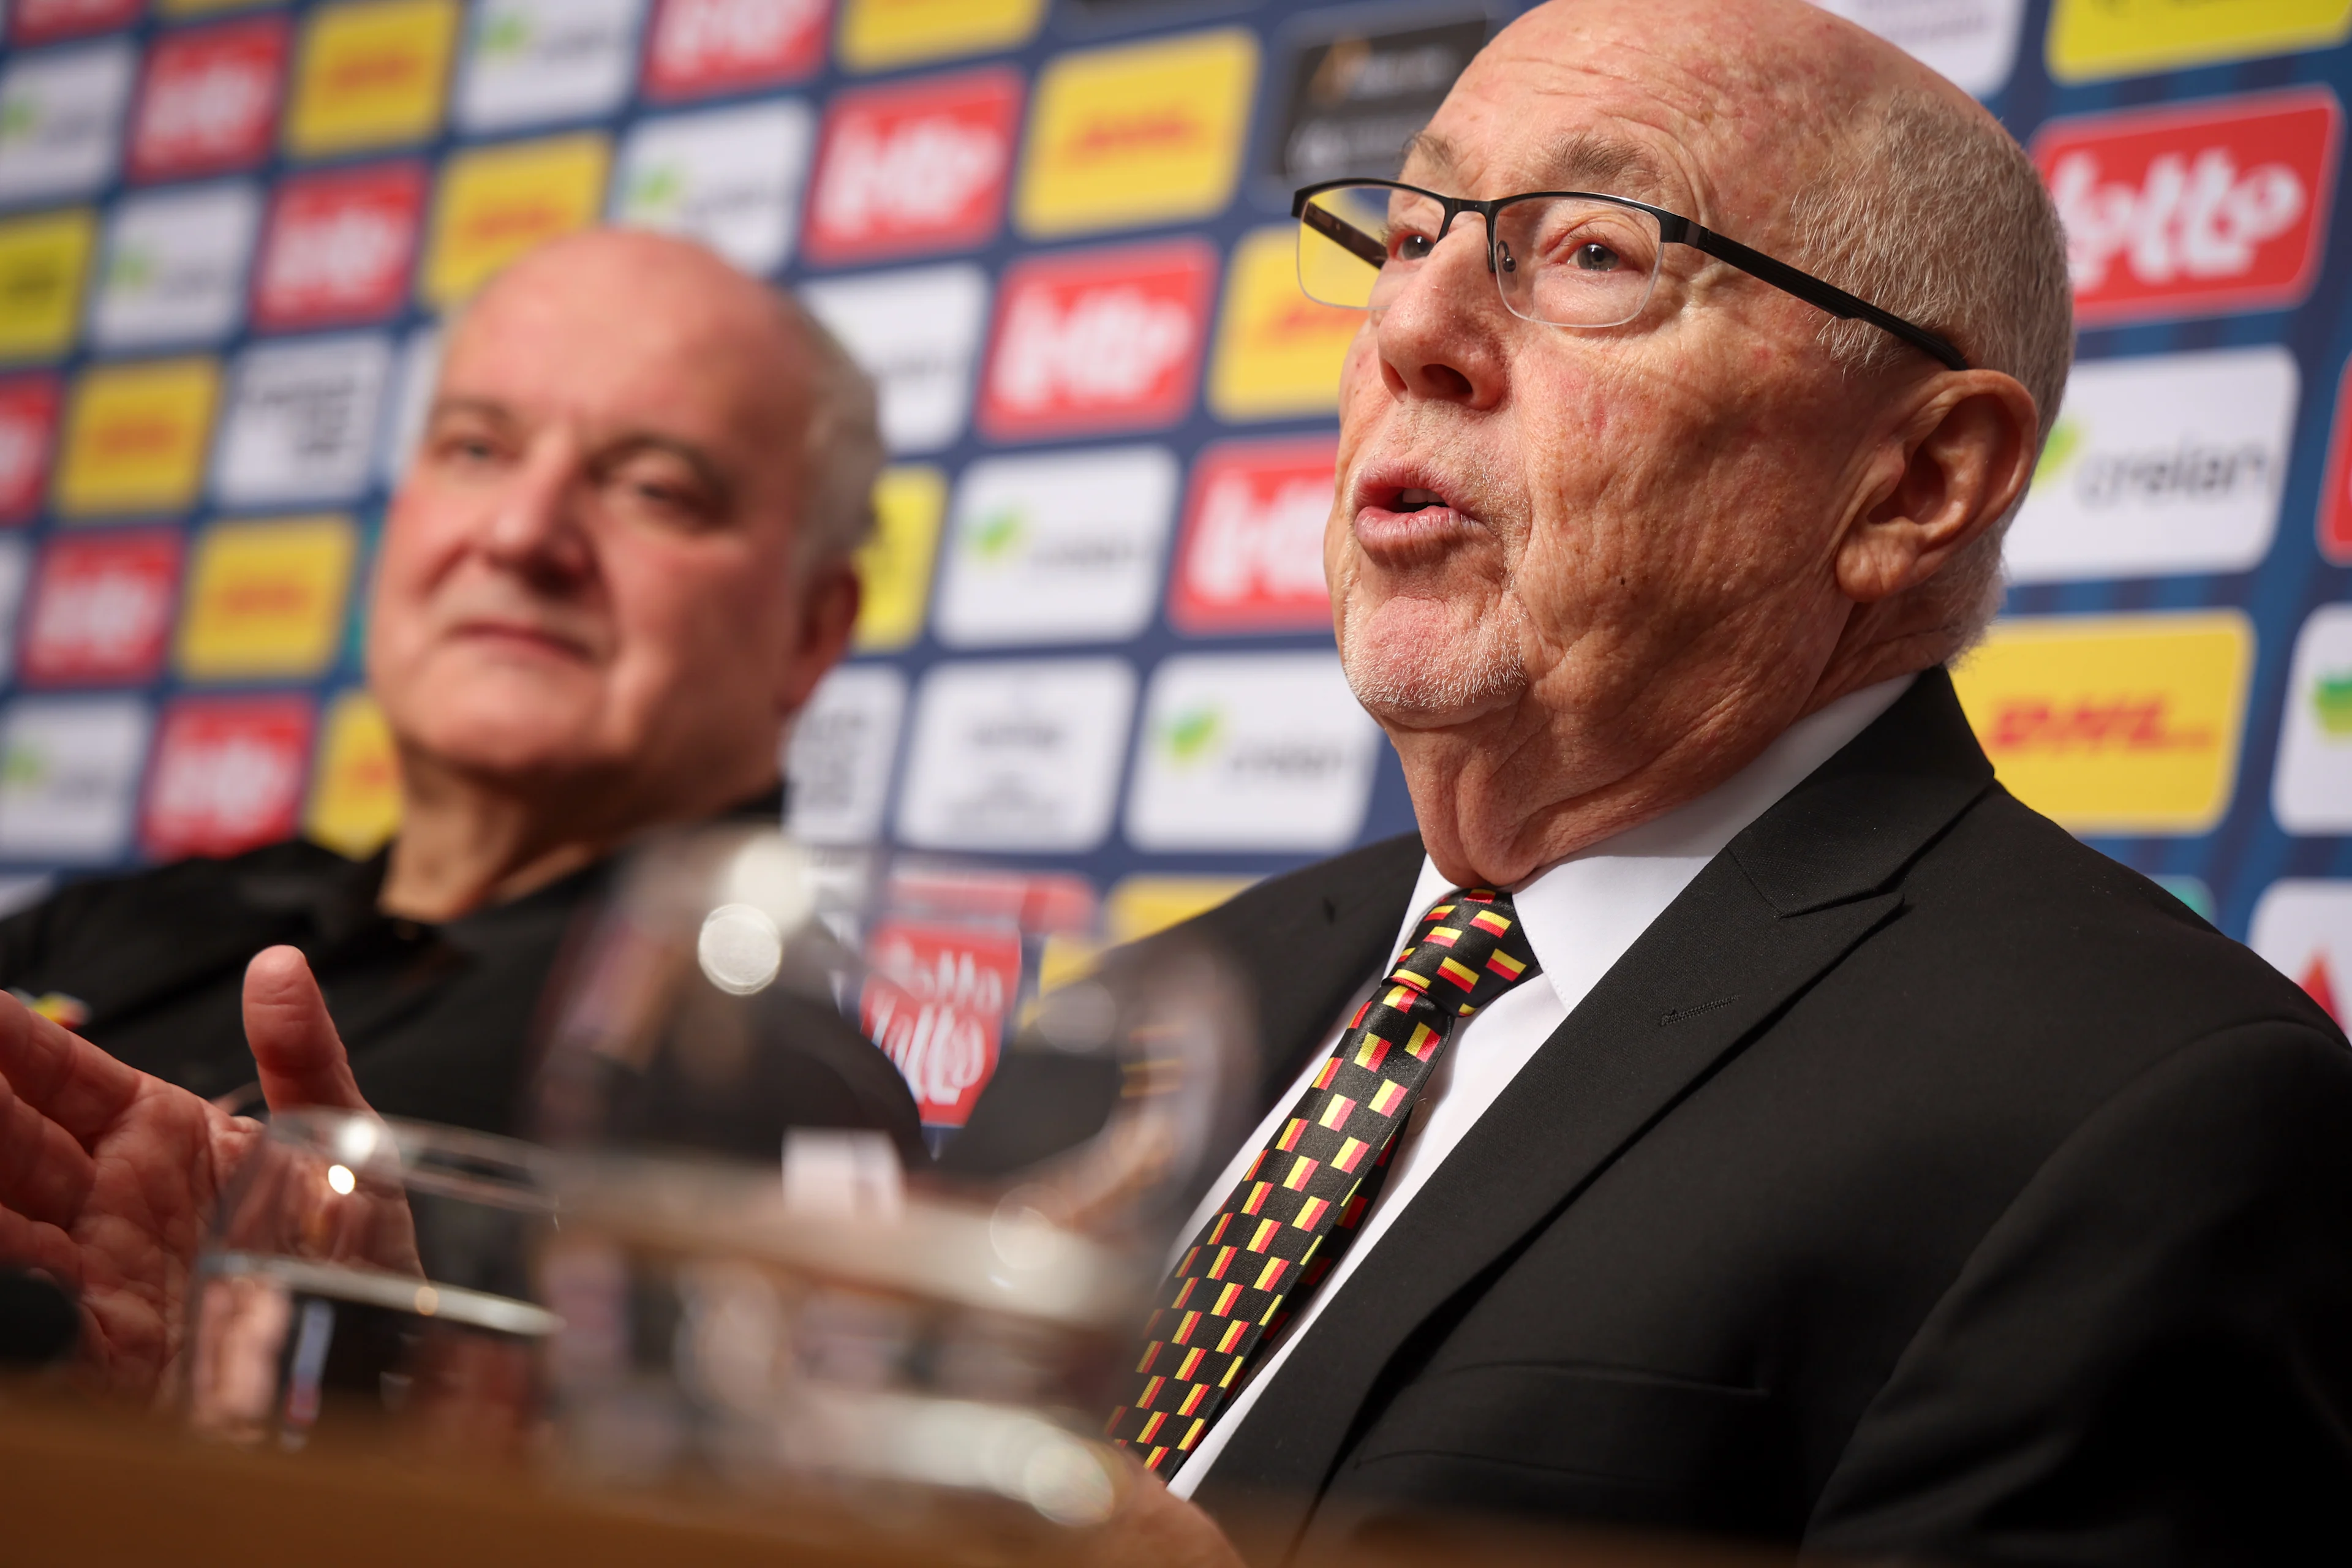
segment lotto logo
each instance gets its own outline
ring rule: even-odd
[[[1021,989],[1022,951],[1016,930],[897,921],[880,927],[869,945],[870,977],[865,984],[860,1007],[862,1031],[890,1056],[913,1091],[926,1125],[961,1127],[997,1063],[1005,1016]]]
[[[644,87],[648,97],[671,100],[749,89],[795,79],[814,71],[822,59],[830,0],[664,0],[646,53]]]
[[[142,7],[142,0],[17,0],[9,41],[16,46],[35,45],[127,26],[135,21]]]
[[[2289,307],[2306,297],[2323,249],[2342,117],[2337,99],[2326,89],[2297,89],[2219,101],[2053,121],[2035,139],[2034,153],[2065,227],[2078,321],[2085,325]]]
[[[843,92],[833,100],[826,121],[811,210],[807,248],[817,260],[835,262],[916,250],[958,248],[983,243],[994,234],[1002,209],[1022,107],[1022,78],[1012,70],[994,68],[884,88]]]
[[[59,405],[59,386],[53,376],[30,376],[0,383],[0,523],[21,522],[38,510],[47,480]]]
[[[243,168],[265,158],[274,133],[289,40],[289,26],[281,16],[265,18],[163,37],[151,52],[136,109],[130,152],[130,171],[134,179],[156,180]]]
[[[1034,258],[1010,268],[1000,299],[980,419],[987,434],[1002,438],[1161,426],[1180,419],[1192,404],[1217,258],[1202,241],[1185,240],[1114,250]]]
[[[299,156],[312,157],[423,140],[441,124],[443,95],[460,16],[453,0],[361,0],[357,3],[323,6],[310,13],[286,132],[289,149]]]
[[[35,684],[132,683],[152,679],[160,671],[168,639],[180,571],[182,542],[176,530],[156,529],[88,537],[52,538],[44,552],[26,630],[21,663],[23,678]]]
[[[171,705],[161,722],[148,784],[142,837],[146,852],[159,860],[196,854],[229,855],[289,837],[296,828],[313,726],[311,705],[304,697],[183,700]]]
[[[425,196],[426,174],[421,163],[403,163],[288,179],[278,187],[255,288],[254,318],[265,329],[282,330],[369,321],[397,310],[405,294]]]
[[[1331,624],[1322,553],[1323,534],[1332,508],[1336,441],[1326,438],[1226,443],[1205,449],[1194,468],[1169,603],[1170,619],[1181,629],[1194,634],[1324,629]]]

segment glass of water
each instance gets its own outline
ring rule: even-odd
[[[190,1291],[186,1393],[191,1423],[201,1433],[245,1444],[382,1447],[472,1463],[527,1458],[541,1423],[545,1345],[560,1325],[533,1298],[534,1261],[554,1218],[542,1153],[527,1145],[460,1130],[316,1110],[278,1114],[226,1190]]]

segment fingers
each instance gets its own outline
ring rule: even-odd
[[[300,951],[287,945],[266,949],[250,961],[245,981],[243,1004],[246,1029],[266,1100],[274,1111],[310,1105],[360,1111],[368,1110],[351,1072],[348,1058],[318,986]]]
[[[0,1266],[42,1268],[70,1293],[79,1293],[84,1282],[80,1249],[64,1231],[54,1225],[35,1221],[9,1208],[0,1207]]]
[[[94,1181],[95,1166],[91,1155],[70,1134],[16,1095],[5,1079],[0,1079],[0,1204],[30,1219],[69,1228]]]
[[[135,1097],[142,1075],[49,1020],[29,1011],[13,997],[0,993],[0,1075],[19,1099],[85,1146],[121,1116]]]

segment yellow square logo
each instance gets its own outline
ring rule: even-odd
[[[1255,37],[1246,30],[1232,28],[1063,55],[1045,65],[1038,79],[1016,206],[1018,221],[1027,234],[1045,237],[1205,216],[1223,209],[1232,196],[1244,149],[1258,62]]]
[[[57,489],[59,510],[76,515],[173,510],[191,505],[201,483],[218,388],[218,365],[208,357],[96,366],[84,374],[73,389]]]
[[[2047,57],[2051,74],[2063,81],[2083,81],[2332,47],[2352,37],[2352,0],[2055,0],[2048,36]]]
[[[195,680],[317,677],[328,668],[337,652],[356,548],[356,531],[347,517],[318,517],[222,523],[205,530],[194,547],[186,606],[180,628],[178,664],[183,677]]]
[[[1363,312],[1336,309],[1312,300],[1301,290],[1297,275],[1295,229],[1288,224],[1254,229],[1237,243],[1230,264],[1207,393],[1210,408],[1219,418],[1233,422],[1308,416],[1337,411],[1339,375],[1348,349],[1364,321]]]
[[[2021,618],[1996,623],[1989,638],[1953,671],[1960,700],[2003,784],[2028,805],[2081,833],[2195,834],[2210,831],[2226,813],[2233,791],[2255,642],[2251,622],[2238,610]]]
[[[1045,13],[1045,0],[845,0],[838,37],[838,54],[843,64],[852,71],[874,71],[923,61],[1015,47],[1034,35]]]
[[[59,356],[72,346],[77,331],[83,285],[89,268],[95,227],[93,215],[86,208],[0,222],[0,359],[16,361]]]
[[[854,642],[857,652],[890,651],[905,647],[918,638],[924,623],[936,550],[945,507],[948,482],[940,469],[926,465],[900,465],[886,469],[877,482],[874,499],[877,519],[875,532],[855,559],[863,595]]]
[[[456,0],[362,0],[359,3],[326,6],[310,13],[286,122],[287,149],[297,156],[317,156],[422,141],[436,132],[441,122],[445,89],[460,17]]]
[[[506,265],[542,242],[591,225],[602,206],[609,156],[608,143],[601,135],[585,133],[476,149],[454,154],[443,169],[430,249],[419,288],[424,301],[437,310],[459,302]]]
[[[398,765],[392,736],[377,705],[362,689],[342,692],[331,705],[322,728],[304,827],[309,837],[355,859],[370,855],[396,831],[399,820]]]

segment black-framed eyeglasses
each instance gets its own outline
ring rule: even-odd
[[[1824,281],[1664,209],[1624,197],[1584,192],[1532,192],[1485,201],[1448,196],[1391,180],[1341,180],[1307,185],[1294,195],[1292,216],[1298,220],[1298,277],[1305,292],[1320,302],[1349,309],[1380,310],[1397,293],[1463,213],[1478,213],[1487,232],[1487,264],[1512,314],[1540,323],[1594,328],[1621,325],[1639,316],[1654,290],[1665,245],[1687,245],[1841,319],[1865,321],[1910,343],[1953,370],[1969,369],[1968,361],[1950,342]]]

